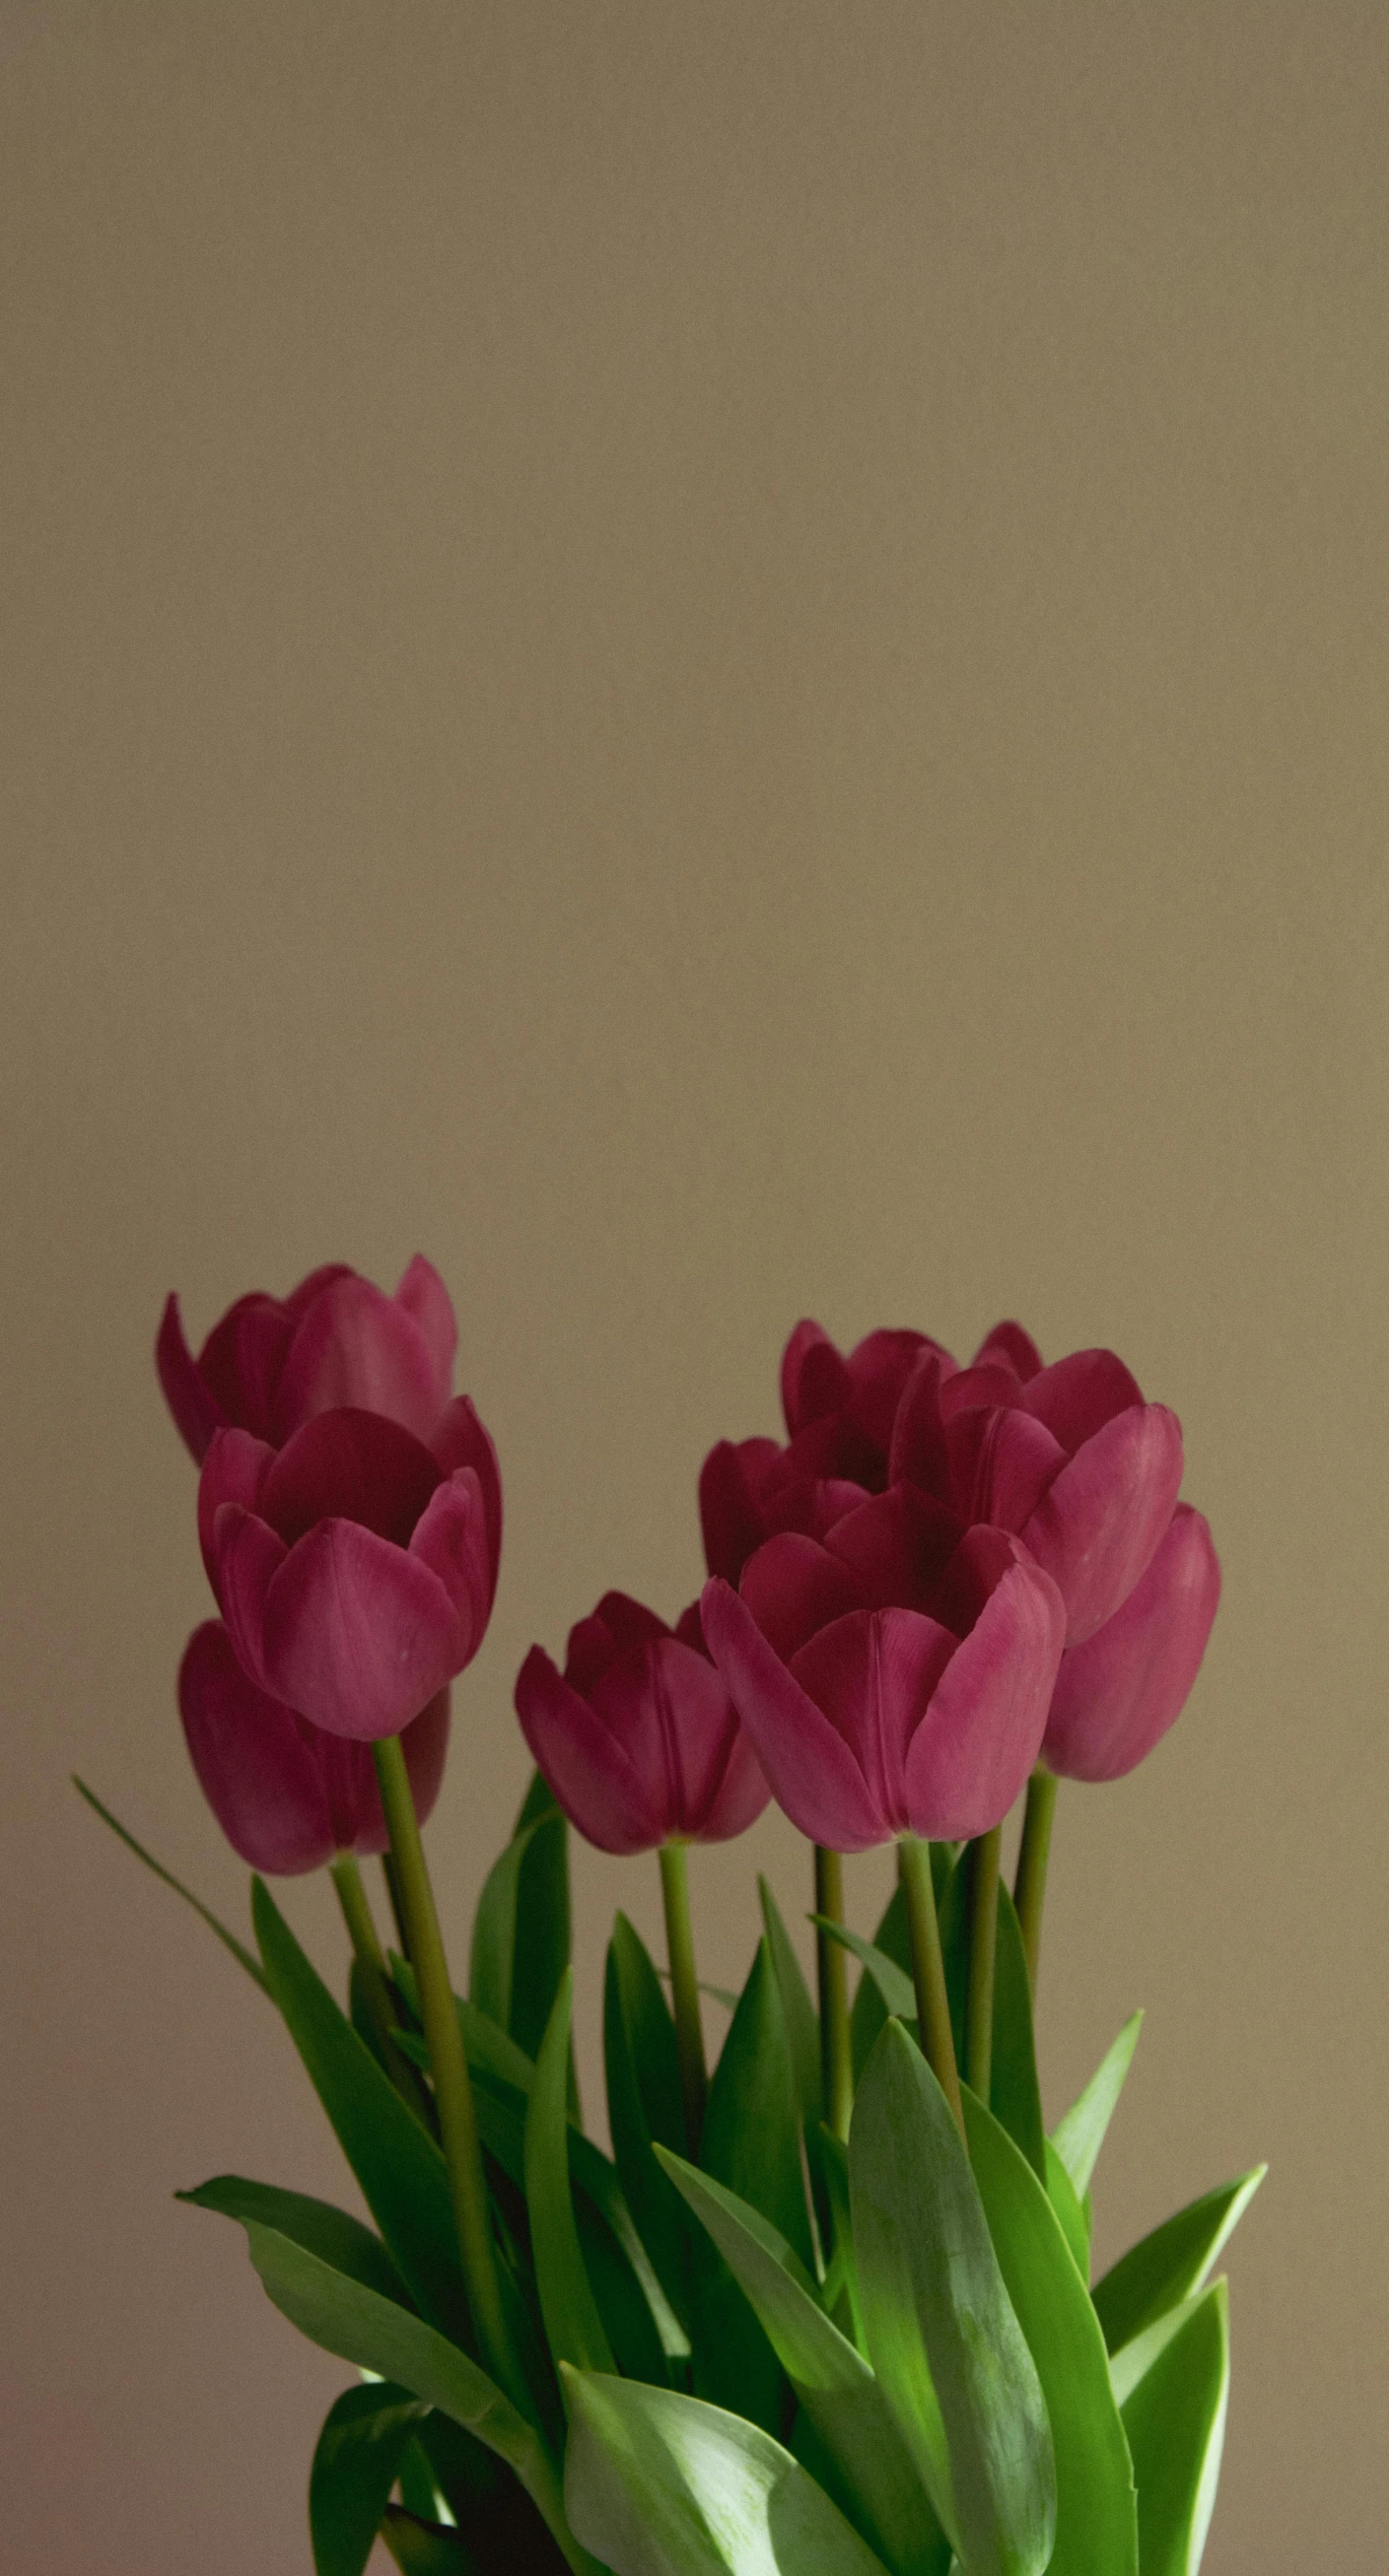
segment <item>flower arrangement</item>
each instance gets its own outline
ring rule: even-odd
[[[391,1297],[342,1266],[315,1271],[287,1300],[243,1296],[192,1357],[170,1298],[156,1356],[172,1417],[199,1467],[198,1533],[218,1612],[185,1649],[177,1698],[196,1775],[229,1840],[251,1867],[255,1951],[199,1909],[283,2019],[375,2224],[283,2187],[222,2175],[184,2197],[240,2221],[268,2296],[301,2331],[361,2374],[329,2411],[310,2472],[309,2517],[317,2576],[360,2576],[379,2533],[400,2568],[427,2576],[513,2576],[547,2568],[674,2576],[1187,2576],[1199,2566],[1218,2476],[1228,2377],[1226,2285],[1209,2274],[1262,2169],[1180,2210],[1091,2285],[1091,2180],[1139,2031],[1135,2014],[1053,2134],[1044,2133],[1031,2023],[1053,1814],[1060,1780],[1110,1781],[1133,1769],[1177,1718],[1218,1606],[1219,1569],[1206,1520],[1181,1500],[1181,1427],[1107,1350],[1046,1364],[1019,1325],[997,1326],[966,1367],[919,1331],[875,1331],[844,1356],[813,1323],[796,1326],[781,1364],[787,1438],[718,1442],[698,1482],[708,1581],[674,1625],[616,1590],[570,1630],[563,1669],[537,1644],[519,1670],[515,1709],[537,1769],[515,1827],[477,1900],[466,1996],[453,1991],[421,1838],[445,1765],[451,1684],[479,1650],[496,1592],[503,1508],[495,1448],[468,1397],[452,1397],[455,1319],[441,1279],[417,1257]],[[688,1845],[738,1836],[774,1797],[813,1847],[816,1996],[764,1881],[762,1940],[709,2068],[687,1875]],[[610,1853],[657,1856],[668,1946],[660,1965],[619,1913],[606,1959],[603,2028],[610,2154],[583,2130],[572,2051],[567,1826]],[[265,1881],[327,1864],[351,1944],[346,2010],[303,1952]],[[845,1921],[842,1856],[894,1842],[898,1887],[871,1941]],[[359,1862],[380,1854],[394,1942],[384,1947]],[[1025,1798],[1016,1887],[1000,1881],[1000,1828]]]

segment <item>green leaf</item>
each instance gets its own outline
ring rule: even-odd
[[[709,2089],[699,2155],[700,2167],[758,2210],[791,2243],[807,2272],[813,2259],[786,2024],[769,1944],[762,1938]],[[773,2353],[731,2274],[700,2237],[706,2261],[694,2269],[692,2342],[695,2392],[773,2429],[782,2429],[787,2405],[782,2376]]]
[[[900,1966],[881,1948],[832,1918],[814,1914],[809,1918],[817,1928],[826,1932],[859,1959],[867,1973],[863,1983],[875,1987],[882,2010],[878,2030],[889,2016],[914,2027],[916,2016],[915,1990],[910,1972]]]
[[[802,2133],[821,2234],[828,2236],[829,2213],[819,2136],[824,2110],[819,2017],[785,1925],[766,1877],[760,1874],[758,1882],[764,1925],[780,1994],[788,2044],[795,2102]]]
[[[552,2358],[586,2369],[611,2372],[614,2361],[583,2262],[572,2199],[568,2145],[567,2085],[573,1981],[573,1968],[565,1968],[541,2046],[525,2120],[524,2147],[525,2187],[537,2288]]]
[[[1142,2576],[1197,2576],[1218,2485],[1228,2393],[1229,2363],[1227,2291],[1223,2278],[1192,2303],[1189,2312],[1134,2388],[1122,2411],[1138,2483],[1138,2531]]]
[[[405,2576],[478,2576],[478,2560],[458,2530],[426,2521],[400,2506],[392,2506],[385,2516],[382,2535],[390,2554]]]
[[[1094,2289],[1093,2300],[1110,2352],[1114,2353],[1170,2309],[1181,2303],[1201,2286],[1266,2173],[1266,2164],[1190,2203],[1123,2255]]]
[[[394,2261],[421,2313],[449,2331],[464,2334],[469,2313],[443,2156],[368,2051],[302,1951],[259,1877],[253,1880],[253,1915],[270,1989]]]
[[[566,1821],[561,1810],[552,1803],[538,1810],[501,1853],[484,1885],[475,1914],[470,1957],[469,2000],[534,2056],[570,1953],[570,1911]]]
[[[311,2197],[231,2175],[213,2178],[193,2191],[174,2195],[182,2202],[227,2216],[244,2225],[253,2221],[275,2229],[340,2272],[401,2305],[411,2305],[405,2287],[385,2245],[353,2215]]]
[[[834,2253],[823,2291],[824,2305],[864,2355],[867,2350],[853,2241],[847,2146],[822,2123],[821,2148],[830,2206]]]
[[[79,1776],[73,1774],[72,1783],[89,1806],[147,1868],[185,1901],[210,1929],[262,1991],[269,1991],[267,1981],[260,1965],[251,1953],[206,1905],[152,1855],[114,1815]]]
[[[607,1955],[604,1997],[604,2049],[609,2121],[615,2161],[627,2204],[663,2290],[682,2324],[688,2326],[690,2289],[688,2250],[692,2239],[683,2203],[652,2155],[653,2140],[684,2154],[687,2148],[673,2020],[651,1960],[630,1922],[619,1911]]]
[[[771,2224],[730,2191],[667,2151],[657,2150],[662,2164],[710,2235],[752,2307],[815,2430],[826,2475],[821,2478],[848,2517],[899,2576],[944,2576],[950,2556],[899,2432],[868,2365],[825,2314],[795,2251]]]
[[[1025,2157],[998,2121],[966,2088],[964,2098],[971,2162],[1007,2293],[1034,2360],[1046,2405],[1055,2457],[1056,2523],[1048,2576],[1139,2576],[1133,2476],[1129,2454],[1110,2383],[1108,2359],[1097,2319],[1051,2202]]]
[[[1045,2183],[1047,2171],[1045,2136],[1035,2054],[1030,1982],[1018,1917],[1007,1887],[999,1884],[996,1946],[994,2021],[989,2108],[1021,2150],[1039,2179]]]
[[[1090,2232],[1085,2207],[1078,2199],[1070,2175],[1051,2141],[1045,2141],[1047,2193],[1060,2224],[1070,2252],[1082,2279],[1088,2286],[1090,2269]]]
[[[535,2502],[573,2569],[596,2576],[567,2527],[553,2460],[540,2435],[477,2365],[425,2322],[342,2275],[280,2233],[251,2220],[246,2229],[252,2260],[272,2301],[307,2338],[340,2357],[393,2382],[456,2420],[508,2463]]]
[[[853,2229],[870,2359],[936,2511],[970,2576],[1040,2576],[1050,2557],[1055,2525],[1055,2472],[1047,2414],[1038,2375],[1004,2283],[968,2158],[937,2079],[898,2021],[889,2020],[873,2049],[859,2088],[849,2142]]]
[[[1078,2197],[1089,2190],[1095,2166],[1135,2052],[1143,2017],[1141,2008],[1125,2023],[1088,2083],[1052,2133],[1052,2144],[1065,2167]]]
[[[379,2382],[349,2389],[330,2409],[316,2448],[310,2476],[309,2519],[316,2576],[363,2576],[408,2444],[425,2409],[418,2399],[396,2385]]]
[[[880,2561],[814,2481],[772,2437],[752,2424],[691,2397],[615,2379],[566,2372],[571,2427],[564,2493],[574,2528],[617,2576],[886,2576]]]

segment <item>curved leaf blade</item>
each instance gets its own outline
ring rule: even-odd
[[[277,2230],[339,2272],[405,2307],[411,2304],[404,2285],[385,2245],[354,2216],[315,2198],[231,2175],[215,2177],[192,2191],[174,2195],[182,2202],[226,2216],[244,2225],[254,2221]]]
[[[1192,2303],[1191,2312],[1134,2388],[1121,2411],[1138,2481],[1138,2529],[1142,2576],[1197,2576],[1213,2509],[1220,2468],[1229,2382],[1228,2304],[1225,2282],[1221,2279]]]
[[[1091,2295],[1111,2354],[1200,2288],[1266,2174],[1268,2166],[1260,2164],[1245,2175],[1196,2199],[1127,2251],[1097,2285]]]
[[[1090,2233],[1086,2207],[1077,2197],[1069,2173],[1049,2138],[1045,2143],[1047,2193],[1081,2278],[1088,2286],[1090,2270]]]
[[[315,2576],[363,2576],[407,2447],[425,2409],[417,2398],[394,2384],[379,2382],[349,2389],[333,2405],[321,2431],[310,2472],[309,2513]]]
[[[1141,2008],[1126,2021],[1090,2080],[1052,2133],[1052,2144],[1065,2167],[1078,2198],[1082,2199],[1090,2186],[1097,2160],[1133,2059],[1143,2019]]]
[[[568,2142],[567,2086],[573,1982],[573,1967],[565,1967],[541,2045],[525,2118],[524,2175],[537,2289],[552,2357],[583,2369],[612,2372],[613,2357],[583,2261],[572,2199]]]
[[[262,1991],[269,1993],[268,1982],[260,1964],[246,1947],[190,1889],[153,1856],[104,1804],[78,1774],[72,1774],[72,1783],[87,1804],[152,1874],[179,1896],[200,1918]]]

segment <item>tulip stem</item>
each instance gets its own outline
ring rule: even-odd
[[[464,2276],[482,2361],[528,2418],[533,2408],[508,2330],[503,2308],[472,2089],[409,1777],[399,1738],[387,1737],[372,1746],[387,1824],[411,1960],[415,1973]]]
[[[431,2125],[427,2091],[419,2075],[397,2046],[398,2023],[388,1971],[357,1862],[352,1853],[340,1853],[329,1868],[351,1942],[363,2004],[383,2061],[394,2086],[427,2127]]]
[[[968,2002],[966,2034],[966,2076],[971,2089],[986,2106],[990,2100],[1001,1828],[1001,1824],[972,1842],[970,1861],[970,1935]]]
[[[382,1871],[401,1952],[408,1962],[408,1933],[400,1893],[398,1875],[391,1853],[387,1851],[382,1857]]]
[[[817,1925],[816,1938],[824,2117],[836,2136],[847,2141],[853,2098],[852,2068],[847,1987],[847,1959],[843,1944]],[[842,1856],[837,1850],[817,1845],[814,1855],[816,1914],[837,1923],[843,1921],[843,1887]]]
[[[965,2125],[930,1860],[930,1844],[909,1833],[897,1842],[899,1874],[907,1918],[922,2049],[938,2080],[964,2140]]]
[[[689,2156],[697,2157],[703,2122],[707,2079],[688,1887],[685,1843],[674,1838],[659,1846],[659,1857],[682,2100]]]
[[[1020,1924],[1031,1992],[1035,2001],[1039,1967],[1042,1922],[1053,1821],[1059,1783],[1057,1777],[1040,1765],[1033,1771],[1029,1782],[1015,1884],[1014,1899]]]

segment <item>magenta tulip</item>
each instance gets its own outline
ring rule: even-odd
[[[234,1849],[253,1868],[270,1874],[298,1874],[318,1867],[344,1852],[366,1857],[387,1850],[389,1840],[371,1754],[366,1745],[328,1734],[257,1688],[241,1669],[224,1624],[213,1620],[194,1630],[177,1679],[179,1708],[193,1766],[208,1802]],[[442,1777],[449,1732],[448,1694],[442,1691],[402,1732],[401,1742],[421,1823],[433,1809]]]
[[[448,1405],[457,1334],[451,1301],[439,1275],[422,1256],[413,1258],[392,1298],[341,1263],[315,1270],[283,1301],[255,1291],[237,1300],[211,1332],[195,1362],[184,1339],[177,1296],[167,1300],[156,1346],[157,1372],[173,1418],[196,1463],[201,1464],[216,1430],[236,1427],[278,1447],[310,1419],[333,1408],[356,1407],[388,1416],[429,1443]]]
[[[1038,1757],[1064,1642],[1065,1612],[1057,1586],[1016,1541],[998,1530],[970,1528],[939,1564],[944,1524],[912,1519],[912,1506],[892,1491],[833,1526],[823,1541],[797,1533],[774,1537],[745,1565],[740,1594],[720,1577],[706,1584],[701,1606],[704,1635],[777,1801],[804,1834],[829,1848],[853,1852],[905,1834],[954,1839],[986,1833],[1008,1812]],[[861,1546],[865,1514],[878,1517],[874,1538],[882,1542],[892,1519],[907,1536],[897,1564],[906,1569],[906,1600],[883,1600],[887,1545]],[[856,1522],[853,1546],[843,1535]]]
[[[1220,1568],[1206,1519],[1189,1506],[1179,1504],[1165,1535],[1142,1578],[1116,1613],[1088,1639],[1063,1655],[1042,1749],[1045,1765],[1059,1775],[1095,1782],[1123,1776],[1145,1758],[1179,1715],[1195,1679],[1220,1599]]]
[[[671,1840],[722,1841],[742,1833],[764,1809],[771,1793],[732,1707],[727,1689],[705,1650],[694,1605],[673,1632],[652,1612],[621,1593],[611,1592],[570,1633],[564,1676],[538,1645],[527,1656],[516,1682],[516,1710],[533,1757],[570,1820],[598,1848],[624,1856],[650,1850]]]
[[[239,1662],[258,1688],[332,1734],[365,1740],[399,1734],[474,1656],[486,1630],[495,1590],[501,1535],[501,1489],[494,1448],[469,1399],[449,1405],[428,1444],[385,1416],[351,1407],[318,1413],[278,1450],[239,1428],[215,1432],[204,1463],[199,1494],[199,1527],[208,1571]]]

